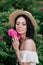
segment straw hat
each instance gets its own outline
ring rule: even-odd
[[[15,19],[18,15],[23,14],[27,16],[28,16],[28,17],[31,21],[34,27],[34,30],[36,30],[37,26],[36,22],[34,18],[31,13],[27,11],[17,10],[13,12],[9,17],[9,22],[12,28],[14,27],[14,25]]]

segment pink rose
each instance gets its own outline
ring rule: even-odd
[[[16,38],[17,36],[19,40],[20,38],[20,34],[17,33],[14,29],[10,29],[9,31],[8,29],[8,35],[12,37],[16,36]]]

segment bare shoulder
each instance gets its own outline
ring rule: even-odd
[[[26,42],[25,46],[25,50],[34,51],[36,51],[36,46],[35,42],[31,39],[27,39]]]

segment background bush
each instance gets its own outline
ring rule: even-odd
[[[16,55],[15,50],[14,51],[11,45],[11,40],[10,42],[11,38],[8,36],[7,31],[7,30],[11,28],[8,22],[9,22],[9,18],[8,20],[10,14],[14,11],[18,9],[21,10],[26,10],[32,13],[32,14],[36,20],[37,26],[38,24],[37,29],[35,33],[34,40],[36,43],[37,51],[39,58],[39,65],[42,65],[43,63],[43,0],[24,0],[26,1],[22,0],[12,0],[14,1],[10,0],[0,0],[0,65],[16,65],[17,61],[17,59]]]

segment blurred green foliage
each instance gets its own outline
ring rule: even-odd
[[[1,40],[0,41],[0,65],[16,65],[17,61],[17,59],[16,55],[15,50],[14,51],[11,45],[11,40],[10,42],[11,38],[8,36],[7,31],[7,30],[11,28],[8,22],[9,22],[9,18],[8,20],[10,14],[14,11],[18,9],[22,10],[26,10],[32,13],[32,14],[36,20],[36,22],[38,26],[37,27],[37,31],[36,29],[34,40],[36,43],[37,51],[39,58],[39,65],[43,65],[43,36],[42,38],[43,34],[43,0],[0,0],[0,37],[3,37],[5,39]],[[38,37],[38,34],[41,34],[42,36],[39,35]]]

